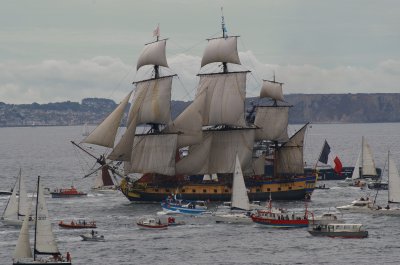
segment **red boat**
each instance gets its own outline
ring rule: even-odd
[[[309,224],[307,206],[304,213],[304,214],[286,212],[273,210],[270,201],[270,206],[268,210],[260,210],[255,214],[251,215],[253,222],[271,227],[280,228],[293,228],[308,227]]]
[[[137,224],[141,229],[160,230],[169,228],[167,223],[160,222],[162,221],[158,218],[142,218],[138,220]]]
[[[87,196],[87,193],[81,192],[79,192],[74,186],[70,186],[72,187],[68,189],[57,189],[53,192],[49,193],[52,195],[52,198],[63,198],[76,197]]]
[[[85,220],[80,220],[76,221],[72,221],[69,223],[65,223],[62,221],[59,222],[59,226],[63,228],[72,229],[78,229],[93,228],[97,228],[96,223],[95,221],[86,222]]]

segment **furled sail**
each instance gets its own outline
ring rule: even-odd
[[[275,160],[276,166],[276,170],[275,175],[295,175],[304,174],[303,146],[306,129],[308,124],[304,126],[290,138],[288,142],[285,143],[280,147],[276,151]]]
[[[392,159],[389,154],[389,162],[388,169],[389,167],[388,184],[389,187],[388,192],[388,201],[391,202],[396,203],[400,203],[400,178],[398,170],[396,165],[393,159]]]
[[[17,260],[19,259],[32,258],[32,251],[30,246],[29,237],[29,215],[26,215],[22,224],[15,251],[14,250],[13,258]]]
[[[132,90],[124,99],[114,111],[99,125],[88,137],[83,140],[83,143],[89,143],[111,148],[114,146],[114,143],[119,126],[130,97],[132,92]]]
[[[376,176],[377,174],[375,164],[370,146],[369,145],[365,140],[363,136],[362,141],[362,172],[363,176]]]
[[[274,106],[262,107],[257,107],[255,119],[254,124],[259,128],[256,133],[256,140],[267,140],[272,141],[285,142],[289,139],[287,130],[288,126],[289,108],[288,106]]]
[[[238,54],[237,45],[237,36],[232,36],[230,37],[226,37],[210,39],[206,48],[203,54],[201,65],[202,67],[210,63],[219,62],[231,63],[236,64],[241,64]]]
[[[150,134],[146,135],[135,135],[131,157],[131,173],[155,173],[167,175],[175,175],[175,157],[177,145],[177,134]]]
[[[250,210],[250,204],[244,179],[242,171],[240,162],[238,157],[236,154],[235,164],[235,168],[233,178],[232,196],[231,201],[231,207],[246,210]]]
[[[161,66],[168,67],[166,56],[166,39],[158,41],[157,41],[147,44],[142,51],[137,62],[137,70],[141,67],[147,65],[156,65]]]
[[[44,195],[44,192],[39,179],[38,178],[37,206],[36,204],[37,209],[36,224],[35,223],[36,233],[36,241],[34,250],[35,254],[58,254],[60,253],[56,244],[49,217]]]
[[[219,125],[224,124],[224,125],[244,127],[246,126],[245,119],[245,111],[246,77],[247,71],[243,72],[238,72],[214,74],[209,74],[201,75],[199,86],[197,90],[197,94],[206,93],[206,98],[203,114],[203,125]]]
[[[251,129],[242,129],[240,130],[212,130],[203,132],[203,139],[202,143],[189,147],[189,155],[177,162],[176,166],[178,174],[202,174],[225,173],[233,173],[235,169],[235,156],[237,154],[243,168],[249,167],[252,162],[252,152],[254,140],[255,130]]]
[[[284,101],[282,88],[282,83],[276,82],[275,81],[263,80],[263,84],[260,93],[260,98],[263,98],[268,97],[274,99],[272,100],[277,100]]]

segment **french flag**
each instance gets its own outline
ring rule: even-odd
[[[342,164],[338,156],[333,154],[330,149],[330,147],[326,140],[325,141],[325,142],[320,156],[318,161],[323,163],[331,165],[331,166],[337,174],[341,174],[342,168]]]

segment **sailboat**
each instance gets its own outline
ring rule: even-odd
[[[338,183],[338,185],[343,186],[365,186],[366,184],[365,179],[376,179],[378,176],[374,160],[371,149],[369,145],[366,141],[363,135],[362,139],[361,150],[357,159],[351,178],[347,178],[343,181]]]
[[[121,191],[130,201],[162,201],[173,192],[177,192],[187,200],[208,200],[229,201],[231,197],[232,174],[235,168],[235,155],[237,154],[245,176],[251,176],[247,181],[250,200],[266,200],[271,192],[274,199],[303,199],[315,186],[315,176],[305,177],[302,152],[305,129],[301,129],[292,140],[279,150],[281,160],[274,176],[279,176],[278,180],[271,177],[262,177],[261,182],[257,178],[264,174],[265,156],[252,158],[257,126],[245,122],[245,101],[247,70],[235,71],[230,70],[230,64],[240,65],[237,47],[238,36],[228,36],[225,29],[224,19],[222,19],[222,37],[209,39],[202,58],[200,78],[195,99],[175,120],[171,120],[170,109],[172,80],[175,75],[161,75],[161,69],[169,69],[165,53],[167,39],[160,40],[158,34],[156,41],[146,44],[138,60],[137,69],[150,65],[154,68],[150,78],[134,82],[136,87],[127,119],[127,129],[119,142],[115,145],[115,139],[120,122],[132,92],[130,92],[117,108],[82,142],[113,148],[107,158],[112,161],[124,161],[124,175],[113,168],[113,173],[121,177]],[[205,72],[203,67],[212,64],[223,64],[220,72]],[[135,129],[140,125],[146,125],[148,129],[145,133],[137,134]],[[205,174],[217,176],[217,181],[202,180]],[[130,173],[143,174],[138,180],[125,176]],[[287,125],[287,121],[277,118],[269,124],[282,123]],[[288,159],[288,153],[294,150],[296,161]],[[95,159],[102,165],[112,163]],[[292,171],[301,165],[301,170]],[[289,162],[290,166],[283,166]]]
[[[21,226],[23,222],[25,216],[31,214],[28,208],[29,206],[27,192],[25,186],[24,178],[21,173],[21,168],[19,174],[16,181],[14,186],[13,191],[7,203],[6,207],[0,220],[6,225]],[[33,223],[32,217],[28,217],[28,219],[32,219],[28,222],[31,224]]]
[[[44,191],[41,185],[39,175],[37,183],[37,192],[35,212],[34,238],[33,255],[29,240],[29,225],[28,227],[29,218],[26,214],[21,229],[13,257],[13,265],[53,265],[64,264],[66,265],[71,264],[71,259],[68,251],[66,259],[61,255],[57,246],[52,230],[50,221],[48,218],[48,212],[44,195]],[[39,255],[52,255],[51,257],[45,258],[39,258]]]
[[[100,170],[97,170],[97,174],[95,179],[94,186],[90,189],[94,192],[101,193],[105,193],[114,192],[118,190],[119,186],[115,184],[117,182],[112,177],[109,170],[109,166],[105,165],[103,165]]]
[[[250,218],[251,212],[250,213],[251,208],[246,188],[242,171],[238,157],[236,155],[235,170],[233,177],[233,186],[231,203],[229,212],[218,212],[218,211],[213,214],[217,223],[252,223],[252,219]]]

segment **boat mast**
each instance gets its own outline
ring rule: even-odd
[[[36,203],[35,218],[35,222],[34,239],[34,262],[36,259],[36,251],[37,235],[37,228],[38,212],[38,206],[39,194],[39,190],[40,176],[38,176],[37,185],[37,194]]]
[[[222,36],[223,38],[227,38],[228,37],[227,35],[227,31],[225,27],[224,17],[223,12],[223,7],[221,7],[221,20],[222,32]],[[222,62],[223,66],[223,73],[227,73],[228,71],[227,62]]]
[[[363,167],[364,163],[363,165],[364,148],[364,136],[362,136],[362,141],[361,156],[361,171],[360,178],[363,178]]]
[[[18,190],[19,194],[18,199],[17,217],[18,221],[19,220],[20,212],[20,206],[21,202],[20,204],[21,196],[21,170],[20,168],[19,174],[18,187],[19,185]]]

